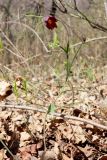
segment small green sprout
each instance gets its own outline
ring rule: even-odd
[[[16,101],[18,102],[19,92],[18,94],[18,89],[16,81],[14,81],[13,88],[13,93],[14,93],[16,97]]]

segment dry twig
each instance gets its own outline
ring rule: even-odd
[[[106,130],[107,130],[107,126],[100,124],[97,123],[92,121],[92,120],[81,118],[74,116],[69,116],[65,114],[58,113],[54,112],[56,113],[53,113],[53,116],[57,117],[61,117],[65,119],[70,119],[75,121],[79,121],[84,123],[89,124],[101,129]],[[10,105],[1,104],[0,107],[7,108],[22,109],[26,110],[30,110],[39,112],[43,113],[47,113],[47,110],[43,109],[38,109],[40,108],[33,106],[35,105],[30,106],[32,105],[28,106],[24,105],[15,105],[11,104],[13,105],[9,104]]]

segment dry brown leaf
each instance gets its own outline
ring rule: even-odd
[[[36,157],[32,156],[31,155],[31,160],[38,160]]]
[[[92,157],[90,156],[94,154],[92,153],[95,152],[94,148],[89,146],[90,145],[86,145],[84,148],[79,146],[78,147],[86,156],[87,157]]]
[[[0,118],[1,118],[5,120],[9,118],[12,114],[12,112],[10,111],[2,111],[4,112],[0,112]]]
[[[8,82],[4,81],[0,81],[0,101],[4,100],[5,98],[12,94],[13,90],[12,92],[12,85]]]
[[[20,121],[22,121],[23,117],[23,115],[19,114],[17,116],[15,115],[12,119],[13,122]]]
[[[0,160],[3,160],[4,158],[4,149],[1,149],[0,152]]]
[[[25,141],[29,140],[30,136],[30,134],[26,132],[21,132],[21,141]]]
[[[83,129],[79,126],[72,126],[73,132],[75,139],[75,143],[79,144],[77,143],[81,142],[84,143],[86,140],[86,138],[84,134]]]
[[[32,154],[36,153],[37,148],[37,144],[32,144],[24,147],[22,147],[19,149],[22,154],[25,152],[31,153]]]
[[[92,142],[97,141],[99,139],[98,135],[94,135],[96,134],[92,135]]]
[[[25,151],[26,152],[22,152],[21,154],[22,158],[22,160],[27,160],[31,159],[31,154]]]
[[[59,154],[59,150],[58,145],[60,145],[56,142],[55,141],[54,147],[54,151],[57,156]]]
[[[62,152],[62,156],[63,160],[73,160],[73,157],[70,158],[68,157],[63,153]]]
[[[55,151],[50,150],[52,151],[48,151],[44,152],[43,153],[40,160],[51,160],[49,159],[53,160],[57,160],[57,157],[55,153],[53,152]]]
[[[102,155],[104,156],[102,156],[97,160],[107,160],[107,155]]]

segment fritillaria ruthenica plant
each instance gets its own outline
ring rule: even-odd
[[[55,28],[57,28],[57,23],[56,25],[57,21],[58,20],[54,17],[56,16],[50,16],[52,15],[48,16],[44,18],[45,24],[48,29],[53,30]]]
[[[53,30],[55,28],[57,28],[57,20],[55,15],[56,13],[57,8],[56,4],[54,0],[46,0],[44,1],[45,15],[46,15],[44,19],[45,25],[48,29]]]

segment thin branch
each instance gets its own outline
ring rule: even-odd
[[[104,32],[107,32],[107,28],[97,23],[92,21],[83,13],[79,10],[76,4],[76,0],[74,0],[74,8],[80,15],[81,17],[82,15],[82,19],[86,20],[92,28],[97,29]]]
[[[13,155],[13,154],[5,144],[0,138],[0,141],[4,147],[5,147],[8,152],[12,157],[14,160],[20,160],[18,158]]]
[[[6,22],[0,22],[1,23],[15,24],[21,25],[30,30],[30,32],[31,30],[33,34],[34,33],[37,37],[43,46],[46,52],[50,52],[41,38],[35,30],[28,25],[24,23],[13,21],[8,21]]]
[[[90,42],[100,40],[107,39],[107,36],[103,36],[105,37],[97,37],[90,39],[92,38],[87,39],[85,42],[85,44]],[[83,42],[82,41],[77,43],[76,43],[72,45],[71,46],[71,47],[75,47],[82,44]]]
[[[70,119],[75,121],[79,121],[84,123],[89,124],[101,129],[106,130],[107,130],[107,126],[100,124],[97,123],[92,121],[92,120],[81,118],[74,116],[69,116],[65,114],[58,113],[54,113],[53,116],[57,117],[61,117],[65,119]],[[0,107],[5,108],[12,108],[17,109],[30,110],[39,112],[43,113],[47,113],[47,110],[36,108],[35,109],[35,105],[25,106],[27,105],[18,105],[8,104],[10,105],[1,104]]]
[[[71,62],[71,67],[72,67],[75,60],[80,52],[81,48],[82,48],[83,44],[86,44],[82,42],[74,56]]]
[[[59,0],[60,4],[62,5],[63,9],[61,9],[56,3],[56,6],[59,10],[60,12],[65,13],[67,14],[67,10],[65,6],[64,5],[61,0]]]

